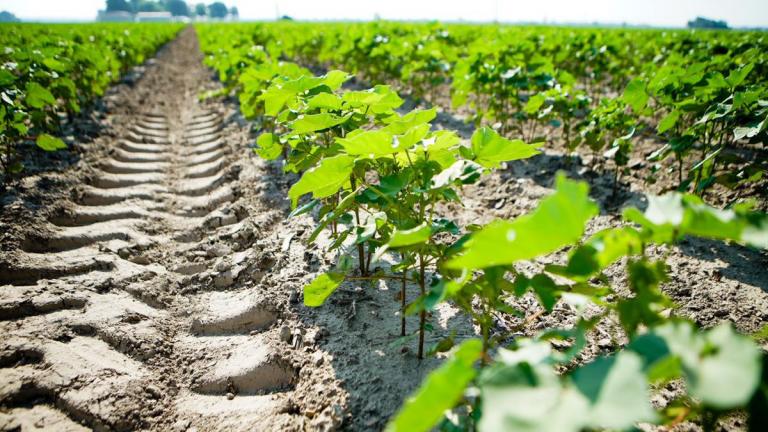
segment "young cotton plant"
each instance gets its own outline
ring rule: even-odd
[[[292,189],[291,194],[308,192],[305,183],[313,179],[323,179],[331,187],[322,193],[329,194],[348,185],[338,206],[322,219],[321,227],[338,220],[354,221],[340,236],[356,233],[355,244],[365,243],[369,254],[373,249],[378,258],[388,251],[396,252],[401,261],[390,269],[400,275],[381,273],[367,275],[371,279],[400,279],[402,283],[400,297],[403,316],[400,333],[405,335],[406,289],[407,282],[416,282],[422,299],[427,293],[430,269],[437,267],[446,255],[450,246],[440,234],[458,235],[461,231],[455,221],[439,216],[438,207],[447,201],[459,201],[460,188],[478,180],[484,170],[497,167],[503,162],[530,157],[539,151],[521,141],[506,140],[490,129],[482,128],[475,132],[470,148],[462,146],[457,135],[450,131],[431,131],[429,122],[436,116],[434,110],[412,112],[403,116],[396,114],[383,120],[384,127],[367,131],[357,130],[336,141],[341,147],[339,155],[321,161],[316,170],[308,171]],[[335,270],[319,277],[305,288],[305,303],[314,306],[321,304],[343,281],[342,273]],[[418,357],[423,358],[427,310],[417,302],[409,311],[419,313]],[[356,217],[359,211],[368,215],[363,225]]]
[[[427,431],[440,422],[445,411],[460,406],[466,415],[443,421],[446,428],[476,428],[480,430],[574,431],[603,428],[630,431],[638,422],[669,423],[701,417],[709,431],[720,414],[757,403],[753,410],[762,410],[759,388],[762,367],[760,350],[754,343],[724,324],[702,333],[693,324],[664,313],[674,306],[659,288],[666,280],[667,264],[650,258],[645,253],[650,244],[671,244],[686,236],[714,238],[768,249],[768,217],[741,206],[725,211],[712,208],[693,195],[672,194],[661,197],[651,197],[645,213],[633,208],[626,210],[625,219],[635,225],[606,229],[579,243],[587,221],[597,214],[597,207],[588,197],[588,185],[558,177],[556,192],[542,201],[537,210],[511,221],[497,220],[458,242],[458,250],[441,270],[442,281],[430,294],[433,306],[441,301],[452,301],[469,312],[481,329],[482,338],[464,341],[442,367],[432,373],[389,425],[389,430]],[[503,334],[497,339],[489,337],[494,312],[515,313],[502,299],[506,296],[521,296],[532,290],[545,310],[550,311],[557,301],[567,302],[580,312],[588,302],[603,306],[600,314],[581,315],[571,329],[547,329],[533,339],[519,339],[502,348]],[[615,313],[631,342],[616,355],[595,359],[561,376],[555,373],[555,366],[569,366],[586,345],[587,332],[608,315]],[[658,412],[648,403],[650,386],[678,379],[686,384],[687,395]],[[516,263],[549,254],[565,247],[572,247],[566,265],[549,265],[535,275],[523,275],[514,268]],[[616,295],[601,272],[624,257],[631,296],[609,300]],[[549,340],[573,339],[573,345],[563,353],[552,350]],[[569,283],[556,283],[553,276],[566,279]]]
[[[669,142],[648,157],[654,162],[661,161],[672,155],[676,158],[676,171],[679,184],[678,189],[682,191],[692,189],[695,194],[701,195],[716,182],[730,188],[760,180],[764,175],[766,168],[764,161],[744,159],[736,149],[737,144],[754,144],[765,142],[768,131],[768,106],[766,99],[768,91],[763,82],[753,80],[755,63],[722,65],[718,59],[697,62],[682,66],[683,59],[673,55],[662,68],[655,68],[645,76],[633,79],[628,85],[623,96],[638,116],[647,114],[651,106],[663,115],[657,123],[656,131]],[[686,176],[684,170],[685,159],[697,153],[698,153]],[[728,166],[735,162],[741,167],[737,170]]]
[[[259,154],[270,159],[277,158],[287,147],[286,170],[304,173],[288,192],[296,216],[319,206],[320,223],[310,237],[313,242],[325,228],[330,228],[330,250],[341,250],[338,265],[332,271],[322,274],[304,289],[304,299],[307,306],[320,306],[345,279],[362,280],[388,279],[401,281],[402,322],[401,334],[405,335],[406,287],[409,282],[418,285],[420,297],[425,295],[430,281],[429,272],[445,257],[448,244],[441,240],[441,234],[458,235],[460,230],[455,221],[438,216],[438,208],[443,202],[458,201],[461,186],[475,182],[485,170],[496,168],[503,162],[531,157],[539,151],[519,140],[506,140],[489,128],[477,129],[469,146],[463,146],[456,132],[443,130],[433,131],[430,123],[436,116],[436,110],[416,110],[402,115],[393,111],[403,102],[388,86],[376,86],[370,90],[339,92],[340,84],[349,77],[342,72],[333,71],[321,77],[301,77],[291,80],[277,80],[260,96],[265,103],[265,114],[274,116],[282,133],[264,133],[258,138]],[[388,251],[394,252],[401,260],[386,271],[373,273],[370,266],[374,256],[380,257]],[[412,306],[411,311],[419,312],[419,358],[423,357],[427,310]],[[349,247],[357,250],[358,276],[351,274]],[[299,198],[310,193],[313,199],[297,209]]]

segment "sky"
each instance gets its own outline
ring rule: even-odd
[[[586,24],[593,23],[643,25],[671,27],[682,27],[689,20],[697,16],[726,20],[732,27],[768,27],[768,0],[222,0],[229,6],[237,6],[242,20],[257,20],[272,19],[279,14],[302,20],[368,20],[376,18],[403,20],[489,21]],[[7,10],[26,20],[59,20],[70,21],[93,20],[97,10],[104,7],[105,0],[0,0],[0,10]]]

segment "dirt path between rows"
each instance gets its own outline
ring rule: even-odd
[[[329,239],[321,237],[318,245],[305,245],[317,223],[311,215],[285,219],[290,210],[284,193],[295,178],[282,173],[280,163],[266,163],[247,150],[254,137],[231,99],[199,102],[198,94],[218,87],[203,64],[193,29],[188,29],[139,70],[141,77],[115,86],[104,99],[97,139],[75,136],[73,167],[27,176],[15,190],[2,196],[0,219],[0,430],[119,430],[206,431],[379,430],[440,359],[416,360],[414,339],[400,343],[399,284],[347,282],[320,308],[303,307],[300,288],[336,260],[324,251]],[[681,307],[679,313],[706,325],[729,319],[747,333],[768,322],[768,257],[765,253],[714,242],[688,241],[670,251],[671,279],[664,289]],[[568,165],[553,151],[543,156],[509,165],[466,190],[465,206],[445,209],[463,222],[484,223],[496,218],[512,218],[532,209],[551,189],[558,168],[589,181],[603,212],[589,225],[590,232],[619,223],[620,210],[608,204],[611,185],[601,178],[592,179],[580,163]],[[570,324],[575,312],[560,304],[552,314],[543,315],[535,299],[528,296],[513,302],[527,317],[500,316],[494,330],[511,337],[534,334],[544,328]],[[476,334],[468,318],[447,305],[431,313],[427,347],[453,333],[458,341]],[[581,361],[612,352],[624,342],[616,324],[609,321],[598,326]],[[658,390],[653,403],[662,407],[680,393],[674,386]],[[621,294],[627,289],[618,265],[607,273]],[[627,193],[628,204],[644,205],[639,189]],[[523,265],[522,272],[547,264],[542,261]],[[408,318],[408,332],[416,331],[416,319]],[[450,118],[436,127],[453,127],[457,122]],[[565,253],[546,259],[561,262]],[[727,429],[740,429],[737,418]]]
[[[106,97],[111,107],[103,136],[85,147],[83,161],[68,172],[25,180],[15,202],[6,206],[0,280],[0,430],[279,430],[330,429],[339,425],[346,410],[346,397],[322,353],[303,341],[301,323],[287,311],[288,290],[271,290],[269,280],[278,280],[272,248],[283,212],[280,204],[272,209],[269,196],[258,196],[257,189],[278,196],[264,168],[243,159],[248,131],[231,107],[218,103],[198,103],[197,94],[212,84],[209,72],[203,67],[194,30],[188,29],[161,52],[134,87],[123,86]]]

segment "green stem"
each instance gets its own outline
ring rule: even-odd
[[[401,294],[400,292],[401,300],[401,336],[406,336],[406,320],[405,316],[406,304],[406,296],[407,274],[407,268],[404,267],[402,277]],[[402,261],[405,262],[406,258],[404,252],[401,256]]]
[[[425,333],[426,311],[423,307],[420,312],[419,323],[419,331],[418,354],[418,359],[424,359],[424,343]],[[423,297],[425,294],[425,265],[422,253],[419,256],[419,281],[420,295]]]
[[[357,246],[358,251],[359,267],[360,272],[362,276],[367,276],[367,270],[365,252],[365,248],[363,243],[358,243]],[[359,209],[355,207],[355,216],[357,225],[359,230],[360,224],[360,218]],[[353,174],[350,178],[351,186],[353,190],[356,189],[356,182]]]

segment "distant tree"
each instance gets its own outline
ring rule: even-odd
[[[209,13],[208,12],[206,5],[202,3],[198,3],[195,7],[195,14],[198,16],[205,16]]]
[[[174,16],[189,16],[190,14],[189,8],[186,2],[182,0],[168,0],[166,3],[166,7],[169,12]]]
[[[208,10],[209,8],[209,15],[213,18],[224,18],[227,16],[228,10],[227,6],[221,2],[215,2],[210,4]]]
[[[283,21],[293,21],[293,19],[292,17],[287,15],[284,15],[279,18],[279,19]]]
[[[234,17],[238,17],[239,16],[239,12],[237,7],[233,7],[229,9],[229,14]]]
[[[145,0],[140,2],[136,11],[139,12],[159,12],[165,10],[163,6],[159,3],[154,1],[147,1]]]
[[[113,12],[122,11],[131,12],[132,10],[131,5],[125,0],[106,0],[106,12]]]
[[[697,17],[696,19],[688,22],[688,28],[715,29],[728,29],[728,26],[726,22],[721,20],[713,20],[701,17]]]
[[[20,20],[13,14],[7,11],[3,11],[1,12],[0,13],[0,22],[19,22]]]

